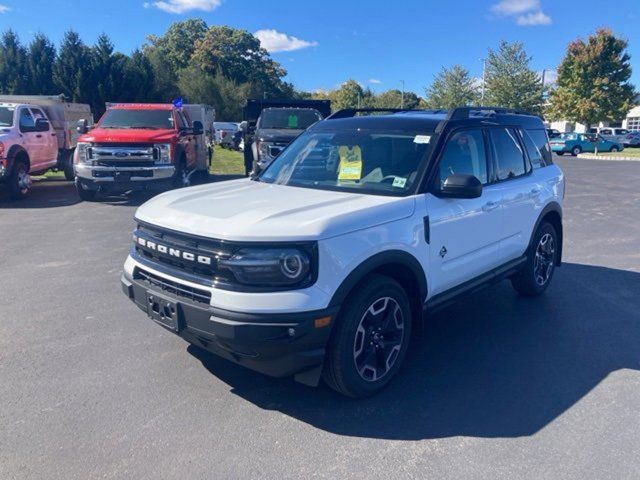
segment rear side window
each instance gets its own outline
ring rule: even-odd
[[[535,129],[531,130],[527,130],[526,132],[530,138],[534,143],[540,154],[542,156],[543,162],[541,166],[546,166],[552,164],[552,155],[548,141],[547,136],[545,131],[541,129]],[[530,153],[530,157],[533,158],[533,157]],[[533,166],[535,169],[536,167],[534,164]]]
[[[496,161],[497,169],[497,180],[505,180],[518,177],[526,173],[525,160],[524,153],[517,138],[515,130],[508,128],[493,128],[489,130],[492,140],[494,157]]]
[[[464,130],[451,136],[444,148],[441,157],[439,165],[439,169],[441,185],[448,176],[454,174],[461,174],[472,175],[479,179],[483,185],[488,182],[487,166],[483,134],[481,130]]]

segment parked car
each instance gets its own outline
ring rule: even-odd
[[[214,126],[215,128],[215,143],[220,146],[226,148],[234,148],[234,140],[233,138],[235,133],[238,132],[238,124],[231,122],[215,122]]]
[[[616,143],[623,144],[626,137],[630,132],[626,129],[620,128],[612,128],[606,127],[608,128],[600,128],[598,132],[600,136],[606,140]]]
[[[245,169],[248,174],[251,170],[255,175],[263,170],[289,143],[307,128],[318,121],[331,114],[330,100],[273,100],[249,99],[243,109],[243,122],[239,125],[244,134],[244,143],[246,147],[244,151]]]
[[[547,133],[550,140],[551,139],[559,137],[561,134],[561,132],[559,130],[555,129],[547,129]]]
[[[18,199],[27,195],[31,185],[31,175],[38,175],[52,169],[62,170],[67,179],[73,179],[73,170],[72,159],[78,135],[72,127],[80,117],[93,121],[89,105],[66,102],[63,96],[0,96],[0,188],[6,188],[12,197]]]
[[[624,137],[623,142],[622,142],[624,146],[635,147],[640,146],[640,132],[636,131],[634,132],[630,132]]]
[[[81,136],[78,140],[74,161],[77,191],[82,200],[94,200],[98,192],[109,193],[124,193],[132,190],[177,188],[189,185],[193,174],[207,174],[209,164],[203,139],[203,124],[199,121],[191,122],[185,110],[170,104],[107,104],[107,109],[94,129],[89,129],[84,121],[80,121],[78,127]]]
[[[520,295],[535,296],[546,291],[561,260],[563,239],[562,212],[565,184],[562,171],[553,164],[544,125],[539,117],[505,109],[463,107],[449,111],[401,112],[357,117],[358,110],[340,111],[301,134],[255,179],[241,179],[164,193],[145,203],[136,211],[132,248],[123,268],[122,291],[155,322],[194,344],[231,361],[275,377],[294,375],[299,382],[316,386],[322,377],[331,387],[348,396],[363,397],[379,391],[396,375],[406,354],[413,330],[424,314],[449,303],[454,298],[507,277]]]
[[[559,155],[563,155],[569,153],[574,156],[584,152],[595,152],[595,147],[597,143],[598,152],[615,152],[622,151],[625,147],[620,143],[606,140],[597,134],[585,133],[563,133],[559,138],[555,138],[550,141],[552,151]]]

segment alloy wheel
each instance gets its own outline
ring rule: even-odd
[[[555,241],[553,236],[546,232],[541,238],[536,249],[534,264],[534,275],[536,283],[541,286],[545,285],[550,278],[553,271],[555,260]]]

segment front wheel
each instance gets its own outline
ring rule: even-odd
[[[520,272],[511,278],[512,285],[517,292],[524,296],[536,296],[542,294],[549,285],[553,276],[559,252],[559,244],[557,232],[553,226],[549,223],[545,222],[540,225],[536,232],[531,246],[528,251],[526,263]]]
[[[565,152],[556,152],[555,151],[556,155],[561,156],[563,156]]]
[[[340,393],[355,398],[367,397],[376,393],[386,386],[398,371],[406,354],[410,340],[412,319],[410,304],[404,289],[395,281],[388,277],[376,274],[369,277],[351,296],[344,305],[338,317],[328,346],[323,377],[329,386]]]
[[[618,152],[620,148],[615,145],[613,145],[610,149],[609,151],[612,152]]]
[[[8,179],[8,188],[10,197],[17,200],[25,198],[28,194],[31,186],[31,182],[28,165],[24,160],[17,160]]]
[[[582,153],[582,149],[580,146],[576,146],[572,148],[571,152],[572,156],[576,156]]]
[[[63,162],[62,169],[64,176],[67,181],[73,181],[75,178],[74,166],[73,165],[74,150],[70,150],[67,154]]]

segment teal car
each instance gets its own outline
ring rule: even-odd
[[[622,151],[625,147],[620,143],[606,140],[598,134],[588,133],[564,133],[559,136],[550,140],[550,144],[552,151],[559,155],[569,153],[574,156],[584,152],[595,152],[595,147],[597,143],[598,152],[615,152]]]

